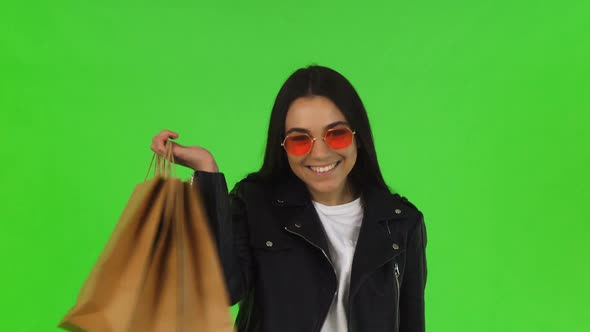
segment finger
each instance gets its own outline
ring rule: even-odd
[[[159,133],[155,136],[154,136],[152,140],[152,144],[150,148],[156,153],[160,155],[166,154],[165,153],[166,149],[166,145],[170,138],[171,139],[175,139],[179,137],[179,134],[171,131],[169,130],[164,129]]]
[[[155,152],[160,155],[163,155],[165,152],[166,147],[165,146],[167,141],[164,137],[163,139],[160,139],[154,140],[153,144],[152,144],[154,148],[154,152]]]
[[[164,136],[168,138],[177,138],[179,136],[178,133],[165,129],[160,133]]]
[[[155,153],[159,155],[163,154],[161,153],[162,149],[156,144],[154,142],[150,147],[151,150]]]
[[[164,142],[168,140],[171,136],[176,135],[177,138],[178,136],[178,135],[167,130],[163,130],[154,137],[153,136],[152,142],[156,144],[157,145],[164,144]]]
[[[163,145],[164,149],[164,152],[168,146],[168,144],[172,144],[172,148],[174,149],[174,146],[177,145],[175,142],[171,141],[167,141],[169,140],[165,141]]]

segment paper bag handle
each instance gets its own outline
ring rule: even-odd
[[[165,146],[166,148],[164,155],[165,156],[161,156],[156,153],[153,154],[147,173],[144,180],[145,181],[148,177],[155,159],[155,163],[154,176],[157,177],[159,176],[165,178],[173,177],[177,177],[176,168],[173,151],[173,145],[171,141],[168,141]]]

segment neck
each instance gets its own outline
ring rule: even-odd
[[[349,183],[346,183],[342,189],[338,191],[334,192],[315,192],[311,190],[310,191],[311,196],[313,200],[323,205],[332,206],[345,204],[351,202],[356,199],[356,194],[355,196],[354,191]]]

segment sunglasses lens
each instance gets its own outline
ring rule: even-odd
[[[345,128],[338,128],[330,130],[326,133],[325,139],[326,143],[333,149],[339,149],[344,148],[348,146],[352,143],[353,137],[353,133],[349,129]]]
[[[305,135],[293,135],[287,137],[284,143],[284,147],[289,154],[296,155],[302,155],[307,153],[310,149],[312,145],[312,141],[309,136]]]

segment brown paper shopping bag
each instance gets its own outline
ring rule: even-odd
[[[70,331],[103,332],[233,332],[229,311],[229,301],[218,256],[207,225],[206,216],[196,187],[171,176],[171,168],[173,164],[172,144],[167,144],[168,149],[164,158],[156,157],[155,177],[136,186],[106,246],[81,289],[75,305],[60,322],[59,327]]]

